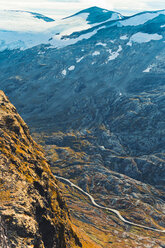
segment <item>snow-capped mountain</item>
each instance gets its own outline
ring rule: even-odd
[[[48,39],[47,35],[45,34],[46,30],[54,25],[54,20],[52,19],[39,14],[30,12],[22,11],[17,11],[1,10],[0,13],[0,51],[2,51],[6,49],[12,50],[13,49],[19,49],[23,50],[34,46],[43,43],[41,42],[46,43]]]
[[[92,34],[82,35],[77,39],[63,39],[63,37],[70,35],[75,32],[84,31],[96,26],[107,21],[113,21],[117,20],[122,19],[122,16],[118,13],[110,11],[95,7],[93,7],[80,12],[72,16],[65,18],[61,20],[54,20],[40,14],[31,12],[23,11],[0,11],[0,51],[7,49],[11,50],[14,49],[19,49],[24,50],[40,44],[48,44],[54,47],[61,47],[72,44],[80,40],[90,38],[96,31]]]
[[[31,13],[17,12],[13,15],[26,15],[38,24],[49,25],[43,32],[37,31],[27,31],[16,30],[16,26],[10,31],[1,31],[1,67],[3,71],[0,76],[1,84],[1,88],[14,99],[16,107],[22,112],[25,119],[30,121],[38,119],[43,120],[45,115],[51,119],[61,115],[60,113],[66,111],[65,117],[69,114],[70,118],[62,120],[70,126],[70,119],[74,127],[83,127],[91,125],[91,118],[87,121],[86,117],[89,114],[83,114],[83,107],[82,103],[86,104],[84,98],[90,100],[92,91],[94,99],[99,92],[108,91],[110,95],[115,91],[119,100],[126,96],[152,89],[154,87],[162,87],[164,78],[165,69],[164,65],[165,51],[165,11],[149,12],[140,13],[131,17],[121,17],[117,14],[117,20],[111,19],[113,13],[106,12],[97,8],[90,8],[75,15],[62,20],[47,22],[43,19],[39,19]],[[99,14],[106,15],[106,20],[100,23],[101,17],[96,24],[96,19],[91,23],[94,18],[94,13]],[[101,123],[104,118],[101,113],[98,118]],[[131,115],[140,110],[137,106],[133,111]],[[11,50],[15,48],[21,48],[26,51]],[[32,100],[32,104],[29,104],[29,96]],[[66,110],[70,105],[70,111]],[[158,142],[152,142],[154,146]],[[78,119],[82,119],[80,124]],[[32,47],[31,49],[25,50],[25,49]],[[74,122],[71,120],[75,118]]]
[[[5,25],[2,29],[3,21],[1,24],[1,46],[0,60],[2,72],[0,76],[1,87],[11,98],[25,119],[32,124],[39,121],[43,127],[49,123],[44,119],[50,119],[49,126],[54,125],[54,120],[56,120],[56,125],[61,126],[77,128],[84,128],[104,122],[108,123],[115,132],[123,132],[122,122],[128,128],[132,119],[139,118],[148,107],[153,107],[149,100],[158,101],[153,94],[152,89],[157,90],[163,98],[162,92],[165,70],[164,62],[165,56],[165,11],[149,12],[140,13],[131,17],[123,17],[118,14],[110,13],[98,8],[90,8],[65,19],[46,22],[46,17],[38,18],[35,14],[24,12],[7,12],[11,15],[4,21]],[[158,133],[148,146],[147,140],[144,140],[146,153],[151,149],[151,143],[154,149],[158,150],[160,139]],[[114,107],[117,108],[126,98],[129,103],[128,106],[124,104],[120,107],[119,114],[123,110],[123,120],[120,124],[116,112],[109,111]],[[155,118],[156,124],[163,110],[161,100],[158,105],[158,112],[153,112],[154,116],[147,117],[152,123],[151,119]],[[123,140],[132,151],[134,146],[127,131],[127,135],[121,134]],[[128,99],[136,99],[138,93],[146,96],[146,104],[140,106],[138,101]],[[8,25],[12,18],[15,18],[15,25]],[[30,31],[29,25],[27,20],[32,20],[28,22],[33,24],[33,30]],[[117,107],[115,102],[109,103],[110,99],[116,100],[119,103]],[[107,114],[114,115],[112,119],[108,121]],[[136,134],[133,138],[138,140],[138,132],[136,127]],[[102,18],[94,18],[95,12],[97,16],[103,14]],[[93,106],[91,110],[87,108],[88,104]],[[150,136],[152,136],[153,128],[150,129]],[[107,101],[105,96],[102,99],[102,94],[107,95]],[[19,21],[20,18],[24,19],[24,23]],[[137,148],[141,151],[140,142]],[[89,114],[95,109],[94,114]],[[42,25],[42,31],[38,28]],[[116,15],[116,19],[111,17]],[[126,111],[129,116],[125,115]]]
[[[138,26],[143,25],[149,22],[156,22],[156,20],[160,21],[163,23],[161,27],[163,28],[165,13],[165,11],[150,12],[146,12],[135,15],[131,17],[123,17],[121,14],[96,7],[93,7],[82,11],[72,16],[65,18],[61,20],[54,20],[43,15],[31,12],[23,11],[0,11],[0,51],[7,49],[11,50],[14,49],[19,49],[23,50],[42,44],[50,45],[52,47],[62,47],[74,44],[84,39],[88,39],[95,35],[102,29],[108,28],[111,26],[125,27],[130,26]],[[160,36],[148,37],[148,33],[146,38],[142,34],[137,34],[131,38],[130,44],[133,40],[137,40],[155,38],[159,40]]]
[[[135,206],[134,210],[146,211],[147,216],[152,215],[151,226],[157,225],[164,226],[163,208],[164,200],[163,195],[165,167],[164,151],[165,135],[165,108],[165,15],[165,11],[145,12],[129,17],[124,17],[120,14],[97,8],[91,8],[64,19],[47,21],[46,17],[37,19],[35,14],[27,13],[14,13],[28,16],[33,24],[32,31],[25,21],[19,28],[19,21],[14,26],[1,23],[0,38],[1,42],[0,63],[1,68],[0,79],[0,87],[10,98],[32,130],[45,131],[45,143],[49,158],[53,149],[57,149],[59,162],[53,162],[53,166],[67,177],[76,180],[85,191],[101,192],[97,199],[102,199],[103,204],[114,203],[118,208],[117,199],[125,199],[121,209],[131,202]],[[127,183],[123,183],[123,175],[131,185],[138,185],[137,188],[129,187]],[[153,194],[159,196],[151,201]],[[73,157],[78,158],[76,162],[72,160]],[[151,194],[150,186],[154,187]],[[51,137],[50,132],[56,132]],[[146,188],[148,193],[143,192]],[[139,200],[142,202],[139,207]]]
[[[23,97],[26,99],[26,94],[33,94],[32,88],[37,86],[37,93],[36,90],[33,104],[37,106],[29,113],[30,104],[22,106],[24,114],[30,116],[34,111],[34,115],[39,110],[39,115],[44,113],[40,110],[40,101],[41,95],[52,95],[51,85],[56,88],[58,86],[63,96],[63,90],[70,86],[72,90],[65,96],[67,100],[71,96],[76,96],[75,92],[85,92],[89,86],[89,82],[93,82],[89,87],[97,87],[94,83],[96,74],[98,87],[104,84],[108,87],[117,87],[117,91],[122,95],[130,86],[133,90],[133,81],[137,78],[145,79],[151,72],[160,76],[165,70],[163,65],[165,42],[165,11],[145,12],[129,17],[124,17],[117,13],[94,7],[82,11],[70,17],[60,20],[53,20],[39,14],[19,11],[1,11],[0,17],[1,23],[0,38],[1,64],[2,68],[10,67],[10,73],[5,74],[1,73],[1,87],[12,94],[18,95],[17,100]],[[53,100],[57,93],[61,106],[65,104],[60,98],[60,94],[56,91],[52,99],[52,104],[53,108],[59,107],[59,102]],[[4,62],[4,54],[12,58],[6,65]],[[33,71],[30,76],[26,73],[27,68]],[[60,88],[61,82],[66,82],[63,88]],[[24,91],[28,84],[32,85]],[[19,73],[15,73],[19,67]],[[25,80],[26,84],[22,84]],[[102,82],[99,86],[98,82]]]
[[[73,17],[78,17],[83,15],[86,16],[86,21],[90,24],[96,25],[97,24],[107,21],[119,20],[124,18],[121,14],[113,11],[109,11],[109,10],[96,7],[93,7],[86,9],[79,12],[69,17],[63,19],[69,19]]]
[[[40,14],[26,11],[5,10],[4,10],[0,10],[0,30],[3,31],[13,31],[22,32],[41,32],[46,30],[50,27],[52,26],[52,22],[54,22],[54,20]]]

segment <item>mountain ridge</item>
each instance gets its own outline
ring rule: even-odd
[[[3,49],[0,53],[0,63],[1,67],[0,82],[1,87],[9,97],[30,127],[34,139],[44,147],[45,153],[54,174],[67,179],[95,198],[98,205],[118,210],[126,220],[153,228],[160,229],[165,228],[164,195],[165,155],[164,145],[165,141],[165,122],[164,118],[165,90],[164,82],[165,78],[165,14],[147,12],[117,21],[112,20],[101,23],[89,24],[87,20],[87,14],[56,22],[56,27],[50,27],[51,35],[46,36],[35,46],[31,45],[28,49]],[[92,206],[88,199],[74,188],[64,184],[58,184],[64,193],[65,198],[71,210],[74,223],[81,228],[100,245],[107,248],[111,245],[116,248],[141,246],[146,247],[164,247],[164,236],[126,225],[112,214]]]
[[[120,13],[97,7],[98,6],[95,6],[88,8],[80,11],[75,14],[72,15],[64,18],[62,19],[66,19],[81,15],[81,14],[85,13],[89,14],[87,18],[87,20],[90,24],[104,22],[113,18],[113,14],[115,15],[114,18],[114,20],[116,20],[124,18]]]
[[[58,48],[68,46],[80,41],[84,39],[88,39],[92,36],[96,34],[100,29],[100,25],[109,27],[114,25],[121,26],[127,26],[131,23],[135,23],[133,25],[143,24],[148,21],[158,17],[163,10],[161,11],[142,12],[132,16],[124,17],[119,13],[111,11],[106,12],[102,9],[97,7],[93,7],[88,9],[83,10],[69,17],[59,20],[55,21],[40,14],[24,11],[9,11],[4,13],[9,13],[9,17],[1,11],[0,14],[1,22],[0,27],[1,39],[0,50],[3,51],[7,49],[11,50],[16,49],[24,50],[43,44],[50,47]],[[15,22],[15,25],[11,25],[10,19]],[[77,33],[78,37],[79,38],[75,39],[74,33]],[[85,35],[81,35],[81,32],[85,32]],[[10,16],[10,13],[13,13],[13,17]],[[89,31],[92,29],[94,32]]]

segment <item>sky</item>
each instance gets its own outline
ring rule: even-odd
[[[137,13],[143,11],[152,10],[156,10],[165,9],[165,0],[6,0],[0,0],[0,9],[24,10],[29,11],[37,12],[46,15],[55,19],[57,19],[65,17],[75,13],[81,10],[92,6],[96,6],[110,10],[111,10],[119,12],[124,15],[129,15]]]

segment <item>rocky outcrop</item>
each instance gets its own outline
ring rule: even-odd
[[[40,247],[51,248],[56,247],[60,248],[69,247],[82,247],[82,243],[73,229],[68,210],[64,201],[59,191],[56,180],[52,174],[48,164],[43,155],[41,148],[34,142],[29,133],[28,127],[18,114],[15,108],[8,100],[2,91],[0,91],[0,247],[34,247],[38,248]]]

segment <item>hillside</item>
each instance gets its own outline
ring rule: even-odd
[[[2,91],[0,91],[0,246],[4,248],[9,247],[34,247],[51,248],[55,247],[59,248],[70,247],[97,247],[97,245],[92,245],[88,238],[82,240],[82,234],[80,233],[80,239],[77,235],[78,229],[71,223],[69,211],[62,196],[56,180],[52,174],[50,168],[43,155],[42,149],[35,143],[29,134],[28,127],[18,114],[15,108],[8,100]]]
[[[46,16],[39,19],[32,13],[21,13],[21,18],[30,18],[34,25],[30,33],[33,37],[28,39],[28,44],[25,40],[29,25],[23,25],[23,31],[18,21],[20,13],[15,13],[16,28],[7,29],[3,22],[1,24],[4,28],[3,32],[4,36],[0,35],[0,64],[1,68],[0,79],[0,87],[11,100],[27,123],[34,139],[43,146],[46,157],[55,176],[59,176],[69,180],[83,190],[80,191],[62,179],[59,186],[70,209],[73,223],[87,234],[96,244],[105,248],[118,247],[164,247],[164,239],[165,215],[164,179],[165,175],[165,83],[165,10],[146,12],[127,17],[123,16],[118,13],[95,7],[91,7],[61,20],[45,21]],[[88,196],[82,193],[83,191],[91,195],[102,206],[115,209],[127,220],[161,232],[140,228],[124,223],[114,214],[102,209],[93,206]],[[9,33],[13,35],[16,43],[8,43],[7,37]],[[18,39],[23,45],[17,44]],[[11,19],[10,14],[7,21]]]
[[[0,246],[4,248],[17,247],[51,248],[55,247],[59,248],[80,247],[88,248],[115,247],[133,247],[137,244],[147,247],[152,244],[157,245],[156,247],[162,247],[163,241],[163,234],[160,232],[147,231],[139,229],[130,227],[121,222],[118,217],[105,211],[101,211],[95,207],[80,193],[63,184],[58,182],[53,175],[40,147],[34,142],[29,133],[28,127],[19,115],[14,107],[9,101],[2,91],[0,91],[0,188]],[[53,166],[54,174],[63,173],[59,171],[60,161],[56,158],[49,159],[52,164],[54,160],[58,163],[57,169]],[[75,164],[75,158],[78,154],[71,153],[72,158]],[[71,212],[68,211],[64,198],[68,202]],[[65,167],[68,163],[66,160]]]

